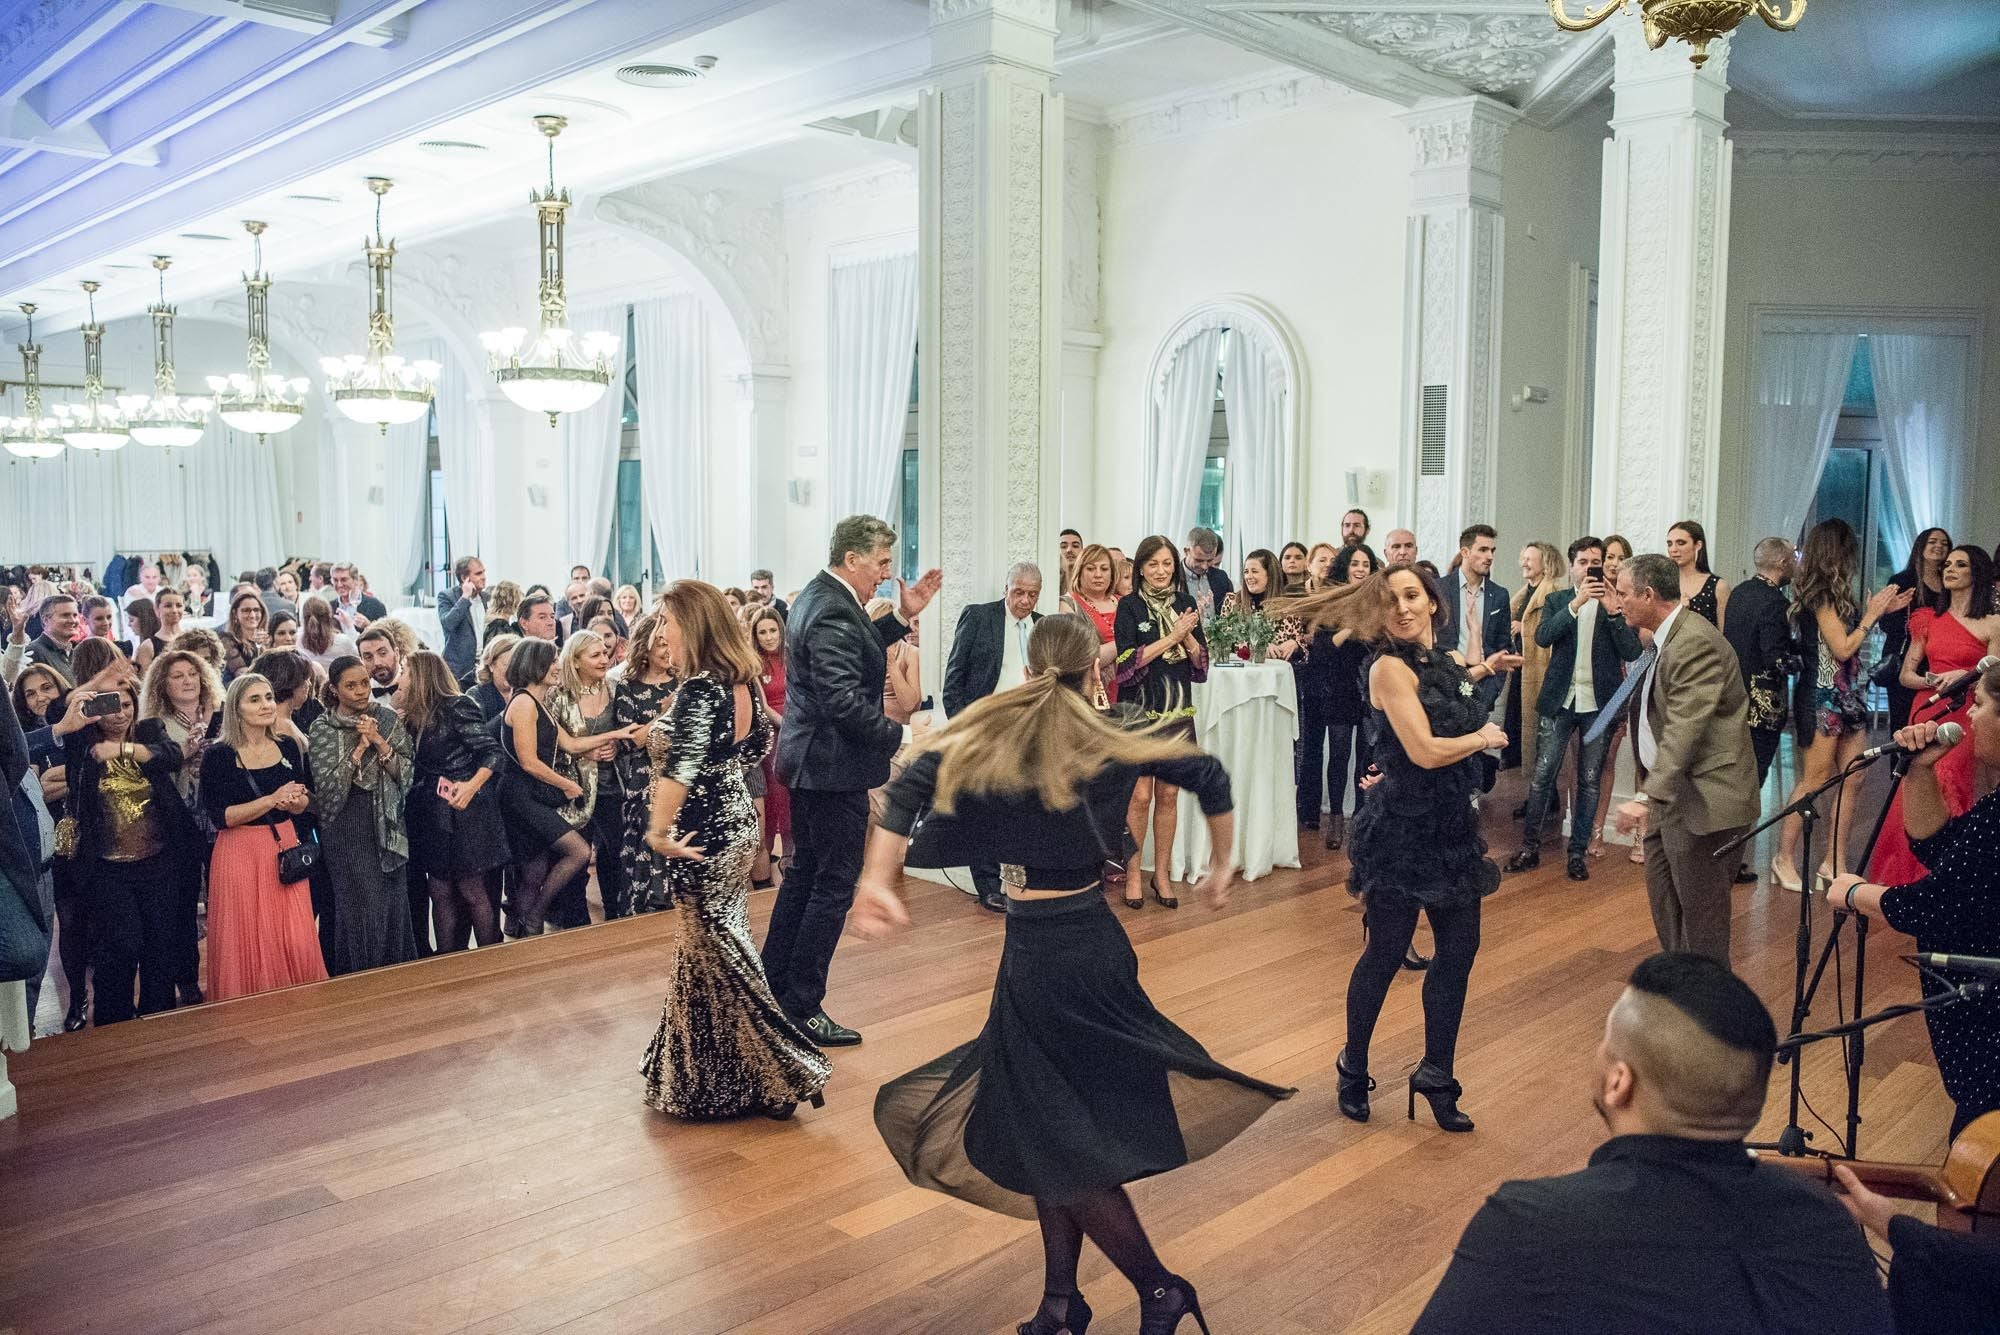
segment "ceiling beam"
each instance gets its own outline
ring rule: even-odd
[[[144,148],[124,155],[116,155],[100,134],[86,122],[54,127],[43,119],[25,99],[0,104],[0,146],[40,151],[70,158],[107,161],[116,156],[120,161],[157,167],[159,160],[158,153]]]
[[[330,31],[340,20],[342,10],[359,7],[330,0],[314,3],[310,0],[154,0],[154,3],[187,13],[247,22],[304,35],[318,35]],[[398,17],[364,29],[342,25],[342,42],[377,47],[390,45],[406,36],[406,20]]]
[[[0,103],[16,101],[105,36],[140,7],[132,0],[78,0],[74,3],[47,3],[17,16],[5,34],[6,46],[0,46]]]
[[[115,51],[93,50],[87,59],[75,60],[43,81],[25,99],[53,126],[62,127],[89,120],[117,105],[237,29],[236,20],[194,17],[160,9],[148,9],[133,17],[119,35]]]

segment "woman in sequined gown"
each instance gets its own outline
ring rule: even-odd
[[[772,732],[759,690],[760,665],[746,633],[717,588],[687,579],[669,587],[659,608],[668,654],[682,679],[668,716],[654,724],[647,749],[656,758],[647,845],[667,862],[665,886],[679,921],[678,950],[661,1022],[641,1068],[647,1082],[646,1102],[663,1112],[693,1121],[758,1113],[784,1120],[802,1100],[820,1107],[831,1064],[773,998],[750,932],[746,902],[760,830],[744,779],[744,764],[762,759]]]

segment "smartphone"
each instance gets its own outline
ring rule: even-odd
[[[1604,581],[1604,568],[1601,563],[1586,567],[1586,578],[1600,582]]]
[[[120,692],[95,692],[82,706],[80,712],[84,717],[99,718],[115,715],[120,711],[123,698]]]
[[[438,797],[449,803],[454,799],[457,789],[457,785],[447,778],[440,776],[436,786]]]

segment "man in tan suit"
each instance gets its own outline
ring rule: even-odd
[[[1662,950],[1699,952],[1728,966],[1734,861],[1714,857],[1715,851],[1753,824],[1761,813],[1756,764],[1747,722],[1747,694],[1732,650],[1716,626],[1680,605],[1678,568],[1664,555],[1644,554],[1625,562],[1617,577],[1627,624],[1652,634],[1652,649],[1631,669],[1638,682],[1626,709],[1637,756],[1641,792],[1618,813],[1618,829],[1628,833],[1637,826],[1642,804],[1647,826],[1644,848],[1648,897]]]

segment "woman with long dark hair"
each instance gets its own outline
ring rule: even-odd
[[[1280,581],[1280,592],[1283,597],[1295,597],[1305,592],[1309,551],[1304,544],[1294,540],[1284,544],[1279,553]]]
[[[669,716],[652,724],[647,751],[658,758],[653,774],[647,843],[668,865],[666,881],[679,926],[674,972],[659,1026],[642,1064],[648,1105],[676,1117],[704,1120],[758,1113],[785,1121],[803,1100],[818,1108],[832,1066],[800,1025],[785,1014],[773,996],[749,928],[747,899],[759,832],[744,776],[746,764],[761,761],[772,740],[758,679],[762,665],[743,627],[714,585],[683,579],[668,587],[657,608],[668,657],[680,678]]]
[[[394,710],[373,700],[371,674],[359,658],[337,658],[329,667],[325,709],[309,728],[309,757],[316,783],[313,802],[333,900],[334,929],[328,966],[334,976],[404,962],[417,957],[406,868],[409,850],[404,808],[414,773],[413,741]]]
[[[1430,921],[1437,949],[1424,978],[1424,1058],[1409,1080],[1409,1113],[1421,1094],[1441,1129],[1466,1133],[1475,1125],[1456,1105],[1462,1089],[1453,1074],[1456,1042],[1480,934],[1481,900],[1499,886],[1500,869],[1489,857],[1472,800],[1483,779],[1476,757],[1505,738],[1475,697],[1474,681],[1519,667],[1519,656],[1502,650],[1471,666],[1434,644],[1446,616],[1436,578],[1414,567],[1398,566],[1302,602],[1296,610],[1308,623],[1342,627],[1377,649],[1366,674],[1379,783],[1373,785],[1354,822],[1349,889],[1364,902],[1365,947],[1347,983],[1347,1041],[1336,1062],[1339,1104],[1344,1115],[1361,1122],[1370,1116],[1368,1063],[1373,1030],[1394,977],[1405,962],[1420,912]]]
[[[1698,521],[1688,519],[1677,522],[1669,529],[1666,542],[1666,554],[1679,569],[1682,605],[1720,628],[1725,617],[1729,591],[1729,584],[1711,571],[1705,528]]]
[[[201,657],[184,650],[169,649],[155,658],[141,685],[141,718],[158,719],[168,738],[181,750],[182,760],[175,777],[175,787],[202,831],[202,846],[187,867],[177,911],[176,931],[180,949],[180,966],[177,984],[181,1004],[197,1004],[204,999],[199,983],[199,929],[200,904],[208,864],[207,845],[212,833],[206,826],[200,795],[200,774],[208,748],[219,736],[223,689],[219,674]]]
[[[495,904],[486,887],[487,874],[508,862],[506,830],[493,780],[503,766],[499,742],[472,697],[462,693],[443,657],[426,650],[411,655],[404,665],[402,724],[413,737],[413,773],[408,801],[408,840],[411,861],[426,883],[438,954],[465,949],[469,938],[479,946],[498,945],[501,935]]]
[[[1794,691],[1795,746],[1801,750],[1798,780],[1787,802],[1795,802],[1845,768],[1865,746],[1869,716],[1860,653],[1872,628],[1887,612],[1909,607],[1915,592],[1886,585],[1862,605],[1856,593],[1861,547],[1852,527],[1838,518],[1821,521],[1807,535],[1794,586],[1790,615],[1795,639],[1806,661]],[[1797,864],[1803,823],[1795,814],[1781,826],[1780,848],[1770,867],[1773,881],[1786,890],[1801,891],[1801,874]],[[1820,849],[1819,875],[1830,878],[1847,870],[1845,840],[1827,839]],[[1855,811],[1858,775],[1842,784],[1836,799],[1844,810]]]
[[[1879,623],[1883,634],[1882,661],[1884,667],[1878,670],[1878,681],[1885,670],[1889,674],[1886,686],[1889,698],[1891,727],[1900,728],[1912,721],[1911,712],[1919,691],[1907,684],[1907,652],[1910,646],[1910,621],[1926,607],[1935,613],[1944,613],[1952,601],[1944,586],[1942,576],[1944,563],[1954,546],[1946,529],[1932,527],[1917,534],[1904,567],[1890,577],[1890,584],[1901,590],[1916,590],[1911,607],[1886,614]]]
[[[165,644],[160,635],[162,624],[153,599],[138,596],[125,606],[125,613],[132,635],[131,646],[134,665],[143,674],[156,655],[164,650]]]
[[[873,832],[850,921],[862,935],[877,935],[909,922],[896,889],[903,867],[998,862],[1008,879],[1005,946],[985,1024],[974,1040],[883,1086],[875,1103],[875,1124],[911,1182],[1001,1213],[1040,1221],[1046,1291],[1025,1335],[1081,1335],[1092,1316],[1076,1285],[1082,1240],[1089,1236],[1138,1291],[1141,1335],[1171,1335],[1189,1315],[1206,1331],[1195,1286],[1165,1268],[1147,1236],[1125,1186],[1215,1152],[1291,1091],[1220,1066],[1191,1036],[1160,1014],[1139,984],[1136,954],[1098,889],[1100,864],[1119,854],[1119,817],[1139,781],[1197,793],[1209,827],[1211,860],[1201,893],[1211,909],[1225,906],[1234,875],[1232,802],[1227,773],[1183,735],[1123,730],[1092,707],[1098,686],[1097,636],[1082,618],[1061,614],[1042,618],[1028,639],[1027,683],[980,700],[933,737],[889,792],[884,822]]]
[[[791,842],[790,793],[775,772],[775,756],[786,703],[787,661],[784,637],[785,617],[767,603],[753,608],[744,619],[761,667],[759,679],[766,711],[771,721],[772,742],[760,764],[766,790],[759,809],[760,831],[760,855],[752,880],[756,889],[770,886],[779,839],[788,851]]]
[[[253,589],[242,589],[229,600],[227,621],[219,633],[225,656],[223,674],[227,680],[248,671],[250,663],[265,649],[267,642],[266,624],[267,612],[261,596]]]
[[[1195,734],[1193,684],[1206,678],[1208,649],[1197,606],[1185,590],[1179,550],[1163,535],[1144,538],[1135,554],[1135,589],[1120,601],[1116,621],[1120,697],[1136,705],[1147,721],[1167,734],[1191,740]],[[1143,849],[1149,816],[1154,845],[1153,897],[1162,907],[1177,908],[1180,902],[1172,890],[1178,790],[1169,782],[1144,775],[1134,786],[1127,820],[1137,849]],[[1142,908],[1140,852],[1135,851],[1128,863],[1124,901],[1127,908]]]

